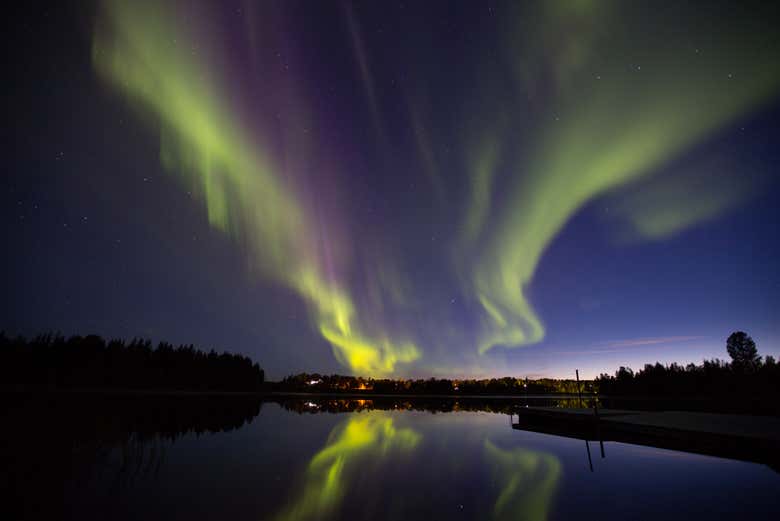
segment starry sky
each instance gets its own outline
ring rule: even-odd
[[[780,180],[780,44],[778,8],[759,3],[570,1],[562,2],[363,2],[329,1],[109,2],[59,2],[21,7],[4,20],[6,43],[4,171],[0,185],[0,226],[4,241],[0,326],[6,333],[32,335],[44,331],[129,338],[138,336],[248,354],[264,366],[272,380],[299,371],[402,377],[572,376],[576,367],[586,377],[651,362],[695,362],[725,355],[725,339],[732,330],[747,330],[763,354],[780,355],[780,274],[777,269]]]

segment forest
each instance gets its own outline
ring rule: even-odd
[[[23,337],[11,338],[0,332],[0,388],[18,390],[125,390],[166,391],[314,393],[379,395],[486,396],[581,395],[586,398],[598,395],[602,397],[685,398],[752,401],[772,401],[780,395],[780,366],[772,356],[760,357],[752,338],[743,332],[735,332],[727,339],[726,348],[732,361],[705,360],[700,364],[647,364],[636,372],[630,368],[620,367],[614,375],[602,374],[594,380],[557,379],[545,378],[532,380],[514,377],[482,379],[450,379],[444,378],[410,379],[370,378],[334,374],[304,373],[288,376],[277,382],[266,382],[264,370],[247,356],[225,352],[202,351],[191,345],[174,346],[163,341],[154,346],[150,340],[107,340],[95,335],[66,337],[56,334],[43,334],[28,340]]]
[[[117,339],[107,341],[96,335],[65,337],[61,335],[45,334],[28,340],[22,336],[11,338],[0,332],[0,387],[18,390],[44,390],[103,389],[187,391],[260,391],[264,382],[264,370],[247,356],[224,352],[220,354],[213,350],[206,352],[197,349],[192,345],[174,346],[163,341],[154,346],[150,340],[134,339],[128,343]]]
[[[727,397],[731,396],[756,397],[763,395],[772,395],[776,397],[780,392],[780,366],[773,357],[769,356],[764,360],[748,368],[718,359],[704,360],[701,365],[691,364],[684,366],[674,363],[667,365],[657,364],[647,364],[641,369],[635,372],[630,368],[620,367],[613,376],[605,374],[600,375],[595,382],[600,394],[618,396],[648,396],[659,397],[663,396],[688,397]]]
[[[301,373],[296,375],[290,375],[274,385],[274,390],[288,392],[305,392],[346,393],[359,392],[369,394],[406,394],[429,395],[511,395],[522,396],[528,394],[578,394],[577,380],[571,379],[554,379],[548,378],[533,380],[510,377],[483,379],[378,379],[338,375],[324,375],[316,373]],[[579,385],[582,392],[593,392],[592,382],[582,380]]]
[[[748,334],[742,331],[735,331],[726,340],[726,350],[731,359],[731,363],[718,359],[704,360],[700,366],[692,363],[684,366],[674,363],[667,365],[657,364],[647,364],[640,370],[635,373],[631,368],[620,367],[613,377],[602,373],[596,380],[596,385],[600,394],[614,396],[687,397],[699,397],[773,401],[780,393],[780,366],[772,356],[759,356],[756,344]]]

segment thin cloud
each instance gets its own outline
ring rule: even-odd
[[[609,348],[615,348],[632,347],[650,345],[664,344],[686,342],[706,338],[703,336],[671,336],[669,337],[656,337],[633,339],[628,339],[608,342],[599,344],[601,346]]]
[[[680,343],[689,342],[706,338],[705,336],[671,336],[669,337],[652,337],[633,339],[627,339],[612,341],[598,343],[589,348],[578,350],[556,351],[553,353],[560,354],[597,354],[614,353],[621,350],[639,348],[650,346],[676,345]]]

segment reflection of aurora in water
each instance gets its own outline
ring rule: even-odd
[[[523,448],[503,449],[486,440],[485,445],[486,458],[493,468],[495,478],[502,488],[494,506],[493,515],[495,519],[539,520],[546,519],[552,503],[553,494],[561,473],[561,463],[555,456]]]
[[[118,407],[77,407],[81,398],[73,396],[56,402],[16,410],[4,438],[11,485],[26,488],[30,505],[38,505],[42,490],[54,500],[40,508],[65,510],[47,515],[18,515],[11,518],[92,519],[205,519],[301,521],[350,519],[389,520],[460,520],[627,519],[711,518],[714,511],[728,518],[772,519],[780,475],[767,466],[611,442],[609,457],[590,473],[581,440],[513,430],[504,415],[476,412],[365,411],[336,414],[302,414],[267,403],[257,415],[238,429],[235,419],[245,414],[254,415],[251,399],[225,416],[224,408],[210,407],[198,397],[176,397],[194,416],[161,410],[154,398],[129,398]],[[754,484],[737,497],[732,494],[733,480],[712,480],[714,475],[738,476]],[[124,453],[114,448],[129,429],[140,434]],[[182,434],[161,444],[173,427]],[[610,508],[602,508],[605,490],[609,491]],[[68,426],[53,433],[50,424]],[[656,490],[666,498],[657,502]]]
[[[385,412],[356,413],[336,426],[330,434],[326,446],[313,456],[304,473],[300,491],[275,518],[280,521],[319,518],[339,518],[342,505],[349,501],[348,495],[355,493],[362,480],[369,478],[376,481],[380,494],[391,494],[396,491],[384,479],[388,458],[415,451],[435,459],[437,453],[445,453],[451,450],[442,431],[436,430],[425,438],[427,442],[425,448],[420,447],[424,436],[411,428],[396,426],[394,417]],[[478,449],[479,444],[484,445],[483,457],[475,460],[477,467],[443,467],[427,478],[416,472],[415,481],[422,478],[424,487],[433,490],[456,490],[486,467],[498,494],[486,496],[483,505],[474,505],[480,513],[491,511],[493,519],[543,520],[547,518],[561,471],[561,463],[555,456],[526,448],[503,449],[481,435],[475,437],[467,436],[462,440]],[[399,491],[405,496],[404,509],[410,509],[409,514],[420,506],[416,501],[425,501],[425,496],[417,497],[408,480]],[[461,463],[466,462],[458,454],[442,454],[446,460],[453,456]]]
[[[307,468],[301,495],[276,518],[280,520],[302,520],[309,519],[314,515],[323,516],[331,513],[338,507],[346,494],[349,484],[355,477],[356,470],[370,457],[375,464],[395,451],[408,451],[416,447],[422,438],[419,434],[408,428],[396,429],[392,418],[385,415],[373,414],[353,416],[332,430],[326,447],[313,456]]]

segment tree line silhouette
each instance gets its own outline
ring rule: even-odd
[[[727,351],[732,359],[730,363],[717,359],[703,361],[701,365],[648,364],[635,373],[631,368],[620,367],[613,377],[604,373],[594,380],[550,379],[533,380],[510,377],[487,379],[377,379],[339,375],[325,375],[317,373],[302,373],[289,376],[271,386],[275,391],[359,395],[373,398],[373,403],[362,400],[355,402],[359,408],[385,406],[376,400],[376,395],[401,395],[465,397],[544,395],[582,395],[582,402],[577,398],[575,406],[592,402],[592,396],[598,395],[603,405],[620,408],[659,408],[742,412],[779,413],[780,407],[780,366],[771,355],[763,359],[758,354],[755,343],[746,333],[739,331],[729,336],[726,343]],[[317,405],[313,407],[304,402],[296,407],[302,412],[334,411],[344,406]],[[399,408],[399,402],[388,402],[390,407]]]
[[[643,369],[634,372],[631,368],[619,367],[614,376],[603,374],[596,379],[596,386],[601,394],[609,395],[642,396],[719,396],[728,395],[755,396],[763,393],[777,396],[780,391],[780,365],[770,356],[765,361],[758,364],[748,371],[720,359],[704,360],[701,365],[691,364],[684,366],[674,363],[667,365],[657,364],[646,364]]]
[[[691,363],[685,366],[674,363],[666,365],[657,364],[647,364],[635,373],[631,368],[620,367],[613,376],[602,374],[594,381],[600,395],[626,397],[683,398],[695,398],[715,400],[727,404],[731,402],[738,407],[724,407],[730,409],[780,411],[777,399],[780,395],[780,365],[771,355],[763,359],[758,354],[754,341],[744,332],[738,331],[729,336],[726,347],[732,359],[730,363],[721,359],[705,360],[699,365]]]
[[[578,388],[576,380],[546,378],[533,380],[511,377],[484,379],[378,379],[339,375],[324,375],[317,373],[301,373],[288,376],[274,385],[274,390],[286,392],[335,393],[394,394],[441,395],[500,395],[521,396],[527,394],[577,394]],[[592,388],[592,382],[582,380],[579,389],[588,390]]]
[[[106,389],[214,391],[262,391],[388,395],[516,396],[550,394],[618,396],[664,398],[722,398],[758,401],[763,396],[777,398],[780,394],[780,366],[772,356],[760,357],[752,339],[745,332],[735,332],[727,340],[727,350],[732,359],[730,363],[717,359],[703,361],[702,365],[648,364],[635,373],[631,368],[620,367],[613,377],[602,373],[595,381],[545,378],[532,380],[513,377],[482,379],[376,379],[334,374],[304,373],[288,376],[281,381],[264,385],[264,371],[248,357],[236,354],[200,351],[191,345],[174,346],[163,341],[153,346],[150,340],[135,339],[128,343],[122,340],[107,340],[95,335],[66,337],[47,333],[29,340],[23,337],[10,338],[0,331],[0,387],[18,389]]]
[[[264,370],[247,356],[224,352],[219,354],[213,350],[206,352],[197,349],[192,345],[181,345],[177,347],[162,341],[155,347],[150,340],[135,339],[128,343],[117,339],[107,341],[96,335],[65,337],[61,335],[45,334],[29,340],[20,336],[12,339],[0,332],[0,387],[20,389],[109,389],[215,391],[259,391],[264,384]]]

